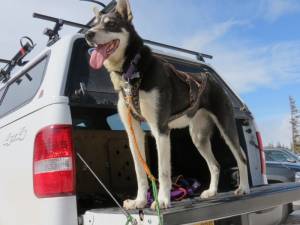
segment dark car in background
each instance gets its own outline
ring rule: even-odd
[[[267,178],[269,183],[273,183],[294,182],[300,182],[300,162],[298,157],[290,151],[286,149],[282,148],[267,148],[266,147],[265,152],[267,171]]]
[[[285,148],[269,148],[267,147],[264,149],[267,155],[271,157],[271,161],[283,162],[300,163],[300,159],[298,155],[293,152],[292,151],[292,150]]]

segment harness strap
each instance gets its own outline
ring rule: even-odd
[[[141,54],[139,53],[137,53],[134,58],[130,63],[130,65],[125,73],[122,74],[123,78],[128,82],[129,82],[136,78],[140,78],[139,71],[138,73],[137,65],[139,61],[141,58]]]
[[[139,90],[141,82],[141,77],[139,72],[137,66],[141,58],[141,56],[140,52],[138,52],[130,63],[130,64],[126,72],[122,73],[122,77],[125,83],[125,85],[121,90],[124,99],[127,107],[134,118],[140,122],[145,121],[141,113],[139,102]],[[128,100],[130,96],[130,101],[128,101]]]
[[[126,87],[121,89],[121,92],[125,101],[125,103],[131,114],[136,120],[141,122],[145,121],[145,120],[141,114],[140,104],[139,97],[139,91],[141,80],[139,80],[133,85],[131,85],[128,83],[125,85],[129,87]],[[130,98],[130,102],[129,100]]]
[[[202,94],[206,86],[207,82],[207,78],[210,74],[207,72],[202,72],[198,74],[197,75],[197,79],[188,73],[176,70],[174,66],[168,63],[168,65],[172,70],[175,75],[182,81],[189,86],[190,100],[190,106],[184,110],[183,111],[171,116],[169,119],[169,123],[170,122],[181,117],[186,114],[195,110],[199,105],[199,101]],[[194,94],[197,93],[196,95]]]
[[[137,53],[133,60],[132,60],[128,69],[122,76],[125,82],[125,86],[121,90],[124,100],[125,98],[126,105],[130,111],[131,115],[137,120],[141,122],[145,120],[141,113],[139,97],[139,90],[141,82],[141,78],[137,68],[137,65],[141,58],[140,53]],[[165,65],[169,67],[172,71],[174,75],[178,77],[181,81],[188,85],[189,88],[190,104],[186,109],[181,112],[177,113],[169,118],[169,122],[177,119],[190,112],[192,112],[199,106],[200,102],[200,98],[206,86],[207,82],[208,72],[201,72],[195,77],[188,73],[176,70],[174,66],[166,61],[163,60]],[[128,97],[130,97],[132,101],[128,101]]]

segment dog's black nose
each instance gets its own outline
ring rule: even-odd
[[[85,36],[88,40],[90,40],[95,36],[95,32],[91,31],[88,31]]]

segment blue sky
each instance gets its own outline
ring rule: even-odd
[[[265,144],[272,142],[276,144],[279,141],[287,145],[290,143],[289,113],[288,96],[293,95],[300,105],[300,31],[299,27],[300,21],[300,0],[253,0],[249,1],[231,0],[188,0],[184,1],[180,0],[131,0],[134,16],[134,23],[137,29],[143,37],[149,39],[204,52],[213,55],[214,59],[208,61],[231,85],[243,98],[256,117],[257,123],[262,133]],[[49,1],[29,0],[25,1],[17,0],[4,1],[0,0],[2,8],[0,16],[0,21],[7,21],[2,26],[2,34],[0,40],[0,57],[13,56],[20,35],[30,34],[39,43],[36,53],[44,46],[46,39],[41,34],[47,23],[32,19],[31,15],[33,11],[49,14],[83,23],[89,19],[92,15],[91,7],[95,5],[73,0],[55,0]],[[63,34],[75,32],[75,29],[64,29]]]

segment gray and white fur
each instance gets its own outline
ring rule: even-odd
[[[131,62],[138,52],[142,55],[137,67],[141,75],[141,83],[139,94],[141,114],[147,122],[156,141],[158,155],[159,187],[158,201],[161,208],[166,208],[170,206],[171,174],[170,129],[189,127],[190,135],[194,144],[207,163],[211,176],[210,187],[201,194],[201,198],[209,198],[217,194],[220,171],[220,167],[212,152],[210,139],[216,126],[236,159],[240,176],[240,184],[234,194],[241,195],[249,192],[246,157],[240,146],[231,102],[223,89],[212,76],[208,76],[206,86],[199,101],[199,107],[194,111],[170,122],[169,117],[183,110],[189,106],[190,102],[189,88],[174,75],[174,71],[160,59],[152,54],[150,49],[144,45],[142,40],[136,32],[132,24],[132,14],[128,0],[119,0],[115,10],[106,14],[101,14],[97,11],[94,25],[86,34],[87,42],[92,46],[104,44],[117,38],[120,42],[118,48],[105,60],[104,65],[110,74],[115,90],[119,92],[118,111],[127,132],[136,172],[138,186],[137,199],[123,201],[126,209],[144,208],[147,203],[147,191],[149,186],[146,174],[141,165],[134,150],[133,140],[127,121],[127,107],[121,92],[124,82],[122,75],[128,68]],[[138,120],[133,119],[133,127],[143,156],[145,157],[145,135]],[[155,208],[155,202],[151,207]]]

